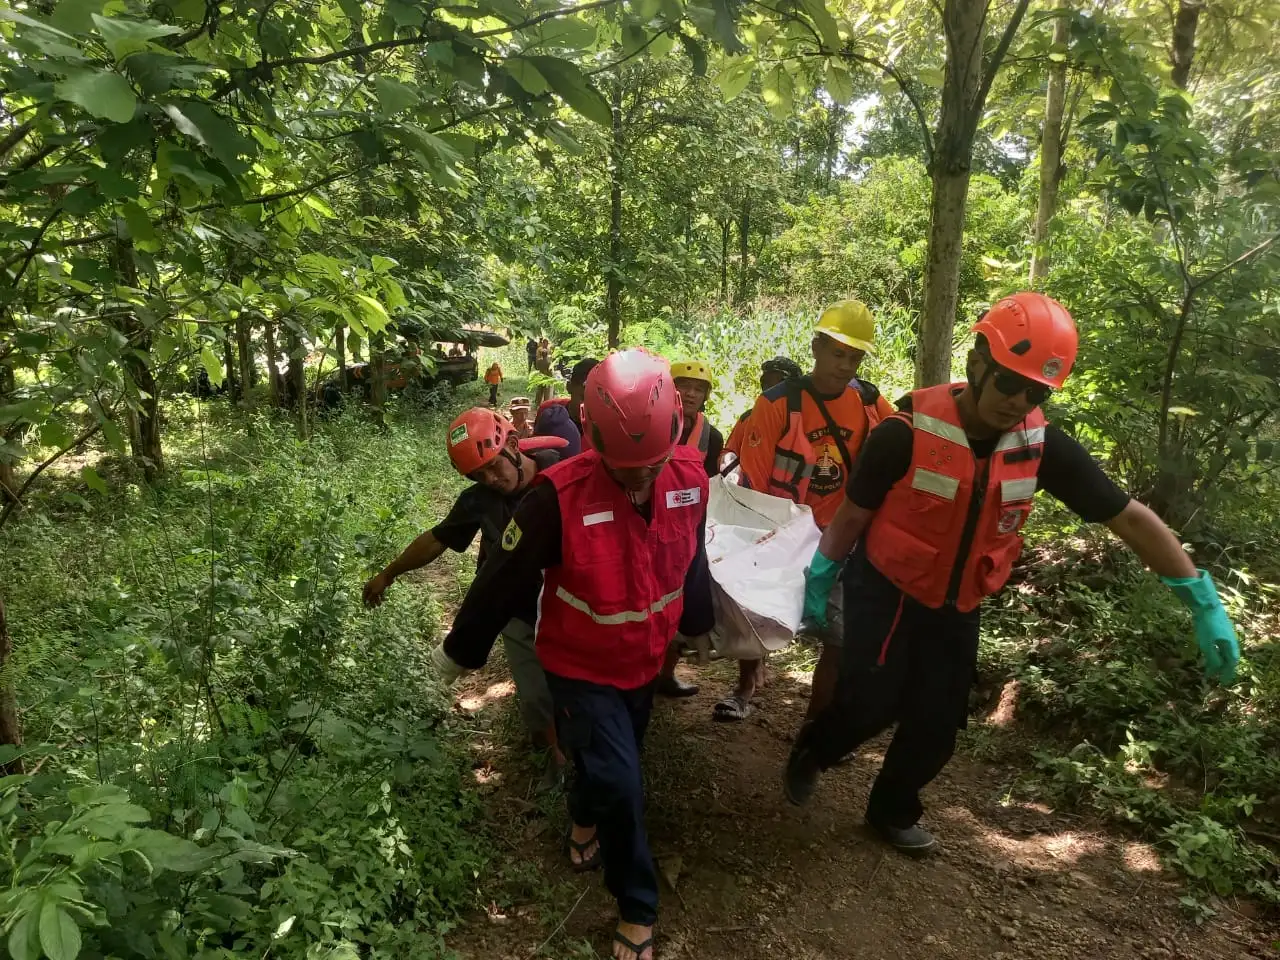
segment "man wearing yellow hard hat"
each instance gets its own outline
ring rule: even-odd
[[[826,527],[841,504],[851,467],[870,429],[894,411],[875,386],[855,377],[863,357],[873,349],[875,323],[868,306],[855,299],[828,304],[819,314],[812,341],[813,367],[808,375],[787,380],[760,395],[740,434],[741,438],[737,451],[744,486],[810,506],[819,529]],[[814,676],[807,720],[829,704],[837,680],[843,630],[839,613],[842,587],[838,583],[832,591],[826,629],[816,631],[823,648]],[[740,679],[734,693],[716,705],[713,715],[716,720],[733,721],[744,719],[750,711],[750,701],[763,681],[763,661],[740,661]]]
[[[671,363],[671,372],[674,384],[681,398],[684,424],[679,444],[696,447],[703,455],[708,477],[718,474],[720,455],[724,446],[724,436],[705,418],[704,409],[711,392],[713,381],[710,366],[702,361],[686,360]]]

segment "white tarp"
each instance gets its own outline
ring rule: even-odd
[[[739,486],[720,477],[711,478],[706,535],[717,627],[712,641],[723,656],[748,660],[762,657],[766,651],[782,650],[793,640],[801,622],[805,571],[821,538],[808,507]]]

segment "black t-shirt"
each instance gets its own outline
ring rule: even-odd
[[[430,531],[436,539],[455,552],[466,552],[479,532],[481,539],[477,566],[482,565],[489,554],[498,548],[503,531],[513,515],[518,504],[530,490],[529,486],[508,496],[477,483],[465,489],[459,496],[445,518]],[[541,471],[560,461],[561,455],[558,450],[539,450],[529,454]]]
[[[562,563],[562,523],[557,492],[549,481],[535,485],[517,507],[513,520],[520,533],[511,549],[498,549],[480,570],[456,616],[443,646],[451,659],[465,668],[476,669],[483,665],[502,626],[520,610],[536,606],[542,582],[542,571]],[[708,632],[714,625],[709,569],[705,551],[705,525],[699,525],[697,551],[684,582],[684,605],[678,630],[689,637]]]
[[[1052,423],[1046,427],[1044,445],[1037,475],[1037,489],[1048,492],[1087,522],[1105,523],[1115,518],[1127,505],[1130,498],[1105,474],[1100,466],[1078,442]],[[862,447],[846,490],[847,497],[857,506],[870,510],[879,509],[893,484],[906,476],[912,460],[913,428],[897,417],[886,420],[873,429]],[[999,435],[982,438],[968,437],[972,453],[977,459],[991,456]],[[897,402],[898,410],[910,413],[912,405],[910,394]]]

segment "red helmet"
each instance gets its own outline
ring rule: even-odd
[[[996,363],[1033,381],[1055,389],[1061,389],[1077,357],[1078,337],[1076,326],[1069,312],[1058,302],[1039,292],[1020,292],[998,301],[974,326],[971,331],[984,335],[990,348],[991,355]]]
[[[504,417],[487,408],[474,407],[459,415],[450,425],[447,435],[448,453],[455,468],[460,474],[467,476],[484,467],[501,453],[514,430],[512,424]]]
[[[668,457],[676,445],[682,428],[681,400],[675,388],[667,360],[641,349],[630,349],[611,354],[591,370],[586,380],[582,417],[583,435],[609,466],[619,468],[651,466]]]

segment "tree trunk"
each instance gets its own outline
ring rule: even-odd
[[[273,406],[277,408],[285,406],[285,396],[279,368],[279,353],[276,337],[276,323],[268,319],[264,324],[264,342],[267,355],[269,395]]]
[[[946,39],[946,64],[940,116],[930,170],[932,181],[931,222],[924,282],[924,304],[915,359],[917,387],[939,384],[950,378],[952,339],[958,301],[964,219],[971,168],[973,142],[992,81],[1025,15],[1029,0],[1018,0],[1000,40],[984,63],[983,53],[989,12],[985,0],[946,0],[943,16]]]
[[[352,332],[348,340],[352,361],[352,363],[358,363],[362,362],[361,352],[362,346],[362,340],[358,334]]]
[[[838,104],[833,104],[829,112],[828,119],[829,128],[826,155],[824,159],[823,186],[824,190],[830,191],[839,159],[844,119],[844,109]]]
[[[132,311],[125,311],[120,323],[120,332],[128,339],[131,349],[124,352],[123,365],[139,394],[138,409],[132,412],[135,419],[131,424],[130,437],[133,457],[141,464],[146,482],[154,483],[163,472],[164,466],[159,417],[159,392],[149,360],[151,347],[151,335]],[[127,286],[138,288],[138,278],[131,242],[117,238],[112,248],[117,273]]]
[[[0,594],[0,744],[20,747],[23,743],[20,720],[17,708],[15,690],[12,681],[9,663],[12,652],[12,640],[7,627],[6,610],[3,598]],[[0,768],[6,774],[23,773],[23,765],[20,758]]]
[[[1046,110],[1041,142],[1039,195],[1033,233],[1033,248],[1029,279],[1031,288],[1041,287],[1049,269],[1050,254],[1049,247],[1051,223],[1056,211],[1057,195],[1062,176],[1063,122],[1066,93],[1066,62],[1051,63],[1046,94]],[[1065,46],[1069,39],[1069,16],[1062,13],[1054,22],[1053,43],[1055,48]]]
[[[286,339],[288,352],[287,367],[287,387],[286,394],[295,411],[295,418],[299,437],[305,439],[308,435],[307,408],[307,393],[304,362],[305,358],[304,346],[294,323],[286,323]]]
[[[733,221],[731,217],[726,217],[721,223],[721,260],[720,297],[721,303],[727,305],[729,301],[730,247]]]
[[[17,484],[15,464],[0,452],[0,505],[7,503],[16,495]],[[7,404],[16,388],[15,379],[12,367],[6,363],[0,363],[0,406]],[[10,441],[17,431],[15,426],[0,434],[0,443]]]
[[[610,193],[609,262],[607,282],[606,315],[609,349],[616,349],[619,345],[621,318],[622,278],[622,204],[623,200],[621,162],[624,143],[622,117],[622,87],[620,78],[615,77],[612,87],[611,105],[612,131],[609,160]]]
[[[335,348],[338,372],[338,382],[340,390],[345,393],[347,388],[346,365],[346,330],[344,324],[338,323],[335,339]]]
[[[385,335],[380,332],[371,335],[369,345],[370,354],[371,390],[370,395],[376,424],[381,429],[385,429],[386,374],[385,353],[384,349]]]
[[[1199,17],[1204,7],[1203,3],[1192,0],[1180,0],[1179,7],[1175,18],[1171,59],[1172,67],[1171,79],[1176,86],[1183,90],[1187,88],[1194,55],[1195,43]]]
[[[223,346],[223,358],[225,371],[224,376],[224,384],[228,395],[234,401],[239,391],[238,378],[238,365],[232,336],[224,337]]]
[[[749,187],[744,189],[742,205],[740,209],[738,222],[739,238],[739,272],[738,283],[735,299],[735,304],[741,304],[747,301],[750,276],[750,248],[749,244],[752,194]]]
[[[239,402],[243,409],[248,410],[252,408],[253,403],[251,391],[255,380],[255,367],[252,344],[252,319],[248,313],[242,312],[235,320],[235,334],[238,358],[239,386]]]

